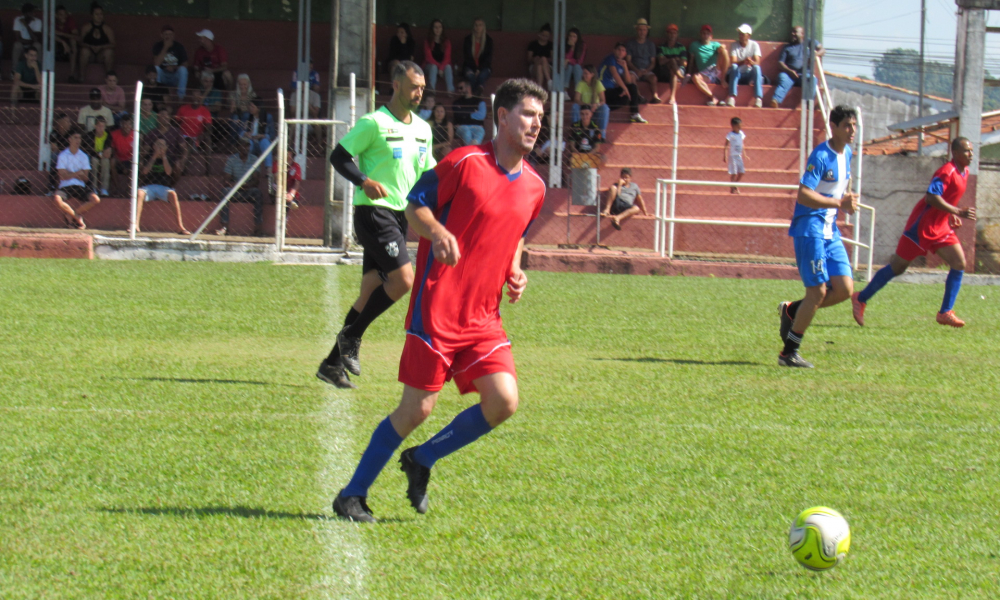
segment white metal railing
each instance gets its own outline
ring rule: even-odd
[[[830,93],[823,68],[821,56],[815,56],[815,72],[818,78],[818,98],[820,102],[820,109],[823,115],[827,139],[829,139],[831,134],[829,118],[829,113],[833,107],[832,95]]]
[[[133,107],[132,156],[130,178],[130,208],[129,239],[135,240],[137,225],[136,219],[137,215],[137,200],[140,152],[140,112],[143,84],[142,80],[137,80]]]

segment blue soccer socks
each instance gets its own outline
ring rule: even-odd
[[[355,496],[367,496],[368,490],[404,439],[396,431],[387,416],[376,428],[351,480],[342,493],[344,497]]]
[[[436,461],[458,450],[490,432],[491,428],[484,416],[480,405],[476,404],[459,413],[453,421],[429,440],[417,448],[414,454],[415,461],[426,468],[432,468]]]
[[[858,300],[863,303],[867,303],[870,299],[873,296],[887,284],[895,275],[890,265],[886,265],[875,274],[872,279],[858,296]]]
[[[964,271],[951,269],[947,277],[945,285],[945,292],[942,305],[940,312],[945,313],[953,309],[959,292],[961,287]]]

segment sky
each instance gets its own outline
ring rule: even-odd
[[[823,40],[828,52],[824,60],[825,70],[846,75],[872,77],[871,59],[891,48],[911,48],[919,51],[921,0],[874,1],[870,0],[825,0]],[[929,61],[954,63],[957,10],[954,0],[926,0],[925,58]],[[1000,75],[1000,34],[987,34],[986,68],[993,76]],[[987,14],[987,25],[1000,26],[1000,11]]]

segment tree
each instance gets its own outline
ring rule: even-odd
[[[914,91],[919,91],[920,54],[914,49],[895,48],[885,51],[880,58],[872,60],[875,81]],[[953,90],[954,65],[936,61],[924,61],[925,94],[951,99]],[[983,111],[1000,109],[1000,88],[988,87],[984,89]],[[993,79],[989,72],[985,70],[984,78]]]

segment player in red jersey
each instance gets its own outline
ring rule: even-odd
[[[951,268],[946,280],[944,300],[936,319],[939,324],[961,327],[966,323],[955,315],[953,308],[960,288],[965,266],[965,256],[954,229],[962,226],[962,218],[976,220],[976,209],[972,207],[961,209],[957,207],[966,189],[969,167],[973,156],[973,146],[967,138],[960,137],[953,140],[951,146],[953,159],[935,172],[925,197],[916,204],[907,222],[895,253],[888,264],[877,272],[863,291],[852,295],[853,316],[859,325],[864,326],[864,312],[869,299],[894,277],[902,274],[913,260],[928,253],[937,253]]]
[[[452,422],[425,443],[403,451],[399,461],[408,481],[407,498],[419,514],[427,511],[426,489],[434,462],[477,440],[514,414],[518,404],[517,380],[509,341],[503,329],[499,311],[504,283],[511,303],[519,301],[528,281],[520,266],[525,234],[541,210],[546,184],[522,158],[531,152],[540,131],[547,93],[535,83],[522,78],[505,81],[496,91],[494,107],[498,133],[493,141],[452,151],[432,170],[425,172],[409,194],[406,215],[412,228],[421,236],[413,290],[406,322],[407,338],[400,362],[399,379],[405,386],[399,406],[377,427],[351,480],[332,503],[337,516],[354,521],[375,522],[366,500],[371,485],[403,440],[429,416],[445,383],[453,378],[462,394],[479,391],[480,402],[459,413]]]

